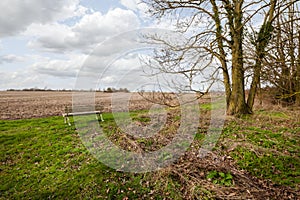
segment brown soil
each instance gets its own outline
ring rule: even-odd
[[[6,91],[4,92],[0,92],[0,119],[25,119],[52,116],[60,115],[65,112],[65,106],[72,107],[72,92],[48,91]],[[113,94],[115,99],[122,99],[124,95],[128,95],[128,93],[111,93],[95,92],[95,105],[103,107],[102,110],[104,112],[111,112],[111,98]],[[134,110],[147,108],[150,104],[146,102],[139,94],[135,93],[131,93],[130,109]]]
[[[72,108],[72,97],[74,93],[70,91],[66,92],[62,91],[0,91],[0,119],[24,119],[37,118],[51,116],[55,116],[62,115],[65,111],[67,106],[69,112]],[[113,104],[114,109],[119,109],[118,106],[122,103],[130,96],[129,102],[125,102],[126,104],[129,103],[129,110],[137,110],[148,109],[154,104],[144,99],[140,94],[136,93],[111,93],[97,92],[93,93],[88,91],[89,96],[95,94],[95,108],[101,108],[102,112],[112,112],[112,99],[113,97],[114,106]],[[210,101],[209,98],[203,98],[200,102],[205,102]],[[84,92],[79,93],[81,96],[83,93],[83,100],[85,97]]]

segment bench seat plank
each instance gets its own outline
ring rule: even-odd
[[[99,120],[98,116],[98,114],[101,120],[101,121],[105,121],[103,119],[102,112],[100,111],[83,111],[81,112],[77,112],[63,113],[62,116],[64,117],[64,121],[66,124],[67,122],[69,126],[71,126],[70,119],[69,121],[69,116],[78,116],[83,115],[96,114],[96,119]]]
[[[68,113],[64,113],[63,116],[74,116],[81,115],[96,114],[101,114],[101,112],[99,111],[85,111],[83,112],[76,112]]]

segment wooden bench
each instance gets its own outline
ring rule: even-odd
[[[84,106],[79,107],[79,111],[75,112],[72,112],[70,107],[66,106],[65,109],[65,113],[62,114],[62,115],[64,118],[64,123],[68,123],[69,126],[71,126],[70,120],[69,118],[70,116],[74,116],[87,115],[96,114],[96,120],[99,120],[104,121],[102,114],[103,113],[99,110],[89,111],[87,111],[87,107],[82,107]],[[76,108],[78,108],[77,106]],[[80,111],[81,110],[83,111]]]

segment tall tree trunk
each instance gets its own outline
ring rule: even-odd
[[[247,105],[245,101],[244,80],[244,75],[243,60],[241,57],[242,48],[240,44],[238,42],[240,39],[238,35],[234,37],[234,43],[232,49],[233,53],[232,54],[232,93],[230,97],[229,104],[229,108],[228,106],[227,112],[229,115],[242,114],[249,114],[250,112]]]
[[[232,13],[229,7],[227,10],[228,14],[232,20],[229,20],[230,31],[232,39],[232,43],[231,47],[232,51],[232,92],[229,101],[228,105],[227,114],[231,115],[248,114],[251,112],[249,110],[245,100],[244,79],[243,50],[242,42],[243,40],[243,30],[242,17],[243,19],[242,8],[243,0],[235,0],[233,4],[234,9]]]
[[[257,88],[260,83],[261,72],[262,66],[262,61],[265,55],[265,49],[269,43],[271,39],[271,34],[273,30],[272,23],[275,10],[275,5],[276,7],[277,0],[272,0],[271,2],[271,6],[268,14],[265,18],[263,24],[260,29],[257,40],[256,49],[256,56],[253,75],[252,81],[250,89],[247,100],[247,104],[252,113],[254,104],[255,98],[257,92]]]
[[[295,104],[298,106],[300,106],[300,29],[298,32],[298,56],[297,60],[296,69],[297,70],[296,73],[296,97]]]
[[[298,92],[300,92],[299,84],[300,80],[297,78],[299,75],[299,66],[297,66],[296,49],[297,47],[294,45],[297,44],[298,35],[297,37],[297,31],[294,31],[295,22],[297,21],[295,15],[295,5],[293,4],[289,6],[289,27],[288,25],[289,30],[288,34],[290,62],[291,67],[290,82],[290,90],[289,95],[293,95],[291,97],[287,99],[289,102],[293,102],[296,104],[300,105],[298,99],[297,101],[297,96]],[[300,49],[298,49],[298,54],[299,56],[299,51]]]
[[[224,48],[222,33],[222,29],[221,20],[220,20],[218,7],[216,4],[215,0],[211,0],[211,3],[213,7],[214,16],[213,20],[215,21],[216,25],[216,38],[218,46],[219,51],[219,55],[218,58],[221,64],[224,81],[225,91],[227,106],[228,108],[229,104],[231,95],[231,86],[229,73],[227,64],[226,59],[226,54]]]

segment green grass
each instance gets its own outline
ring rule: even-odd
[[[210,103],[203,103],[205,104],[201,104],[200,107],[201,109],[206,110],[212,110],[212,104]]]
[[[59,199],[72,197],[75,198],[122,199],[126,197],[131,199],[135,199],[149,193],[151,188],[140,185],[144,175],[124,173],[118,172],[107,167],[100,163],[91,156],[81,142],[74,128],[64,124],[62,117],[50,117],[52,118],[8,121],[0,121],[0,160],[1,164],[0,171],[1,176],[0,181],[0,199],[40,199],[55,198]]]
[[[300,183],[300,160],[292,156],[285,156],[277,155],[273,153],[268,153],[259,156],[255,152],[245,148],[239,147],[231,154],[233,158],[237,160],[238,164],[240,165],[242,169],[245,169],[254,175],[258,177],[263,177],[261,178],[269,179],[278,184],[283,185],[295,186]]]
[[[258,114],[272,118],[278,119],[279,118],[288,119],[289,117],[286,113],[277,111],[271,111],[261,110],[257,112]]]
[[[98,161],[87,151],[74,127],[64,124],[62,117],[51,117],[38,119],[18,120],[0,120],[0,199],[66,199],[71,197],[78,199],[132,199],[165,199],[184,199],[180,179],[169,173],[158,175],[164,172],[153,172],[144,174],[124,173],[109,168]],[[282,119],[286,120],[285,116],[272,113],[268,114],[265,110],[258,122],[256,116],[245,117],[239,121],[235,120],[225,126],[219,144],[219,148],[229,149],[235,143],[241,144],[228,153],[236,161],[239,167],[246,170],[255,176],[270,180],[275,183],[295,187],[299,186],[300,174],[300,146],[300,127],[295,122],[293,127],[289,127],[289,122],[283,123]],[[224,173],[220,171],[210,171],[205,178],[218,185],[233,187],[234,183],[230,172]],[[111,113],[104,113],[105,122],[100,122],[108,137],[113,137],[119,130]],[[207,190],[200,185],[195,185],[193,192],[195,198],[208,199],[213,198],[213,193]],[[134,121],[148,123],[149,119],[145,111],[136,111],[129,114]],[[195,136],[195,142],[200,144],[204,141],[206,130],[200,127]],[[143,143],[145,147],[152,146],[155,141],[146,139],[139,139],[137,143]],[[177,128],[171,124],[168,128],[162,130],[164,134]],[[175,115],[175,122],[181,118]]]
[[[200,104],[200,109],[209,111],[214,110],[221,109],[225,111],[226,110],[226,106],[225,99],[224,99],[221,97],[217,98],[219,99],[213,99],[213,101],[208,103],[204,103]]]
[[[228,186],[232,186],[233,184],[233,176],[229,173],[219,172],[215,170],[212,170],[214,171],[210,171],[207,175],[206,178],[216,184],[218,184]]]
[[[243,117],[241,123],[234,121],[228,124],[223,131],[222,140],[224,141],[226,148],[231,149],[236,143],[236,147],[230,153],[240,167],[248,171],[252,174],[258,177],[271,180],[275,183],[294,187],[299,187],[300,181],[300,126],[294,125],[293,121],[282,121],[282,118],[290,118],[287,114],[279,112],[269,111],[271,112],[264,111],[262,116],[259,112],[259,116],[251,116]],[[272,118],[271,122],[268,120]]]
[[[155,182],[151,181],[157,172],[140,174],[119,172],[104,165],[93,157],[82,143],[79,135],[75,130],[72,118],[71,120],[72,126],[65,125],[62,117],[50,117],[46,118],[21,120],[0,120],[0,199],[66,199],[71,197],[77,199],[146,199],[150,198],[157,199],[182,199],[182,194],[176,190],[179,188],[177,181],[171,177],[166,180],[160,179]],[[101,126],[108,137],[112,136],[119,131],[112,113],[104,113],[105,122],[100,122]],[[135,120],[145,122],[145,111],[130,112],[130,116]],[[89,122],[95,120],[93,116],[79,117],[78,120],[84,120],[79,128],[87,126]],[[151,141],[140,139],[137,143],[144,143],[148,146],[151,146]],[[156,187],[160,185],[164,187]]]

